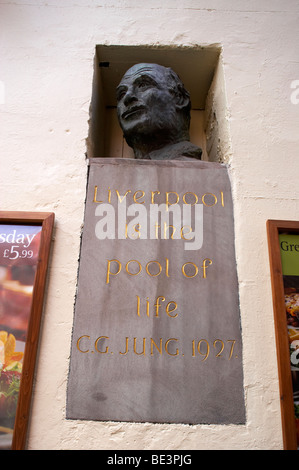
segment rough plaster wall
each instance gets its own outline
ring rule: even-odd
[[[28,439],[28,449],[278,449],[282,447],[278,382],[271,294],[265,224],[268,218],[298,219],[298,123],[299,107],[290,102],[290,82],[299,78],[297,45],[299,5],[297,1],[263,0],[173,0],[140,2],[135,0],[59,0],[31,0],[30,4],[21,0],[12,3],[0,1],[1,80],[5,85],[5,103],[0,105],[1,115],[0,137],[1,159],[1,210],[55,211],[56,225],[33,399],[32,416]],[[82,422],[65,420],[65,402],[81,225],[83,220],[86,177],[85,155],[93,74],[94,49],[96,44],[137,44],[173,45],[221,44],[223,48],[222,61],[226,87],[231,143],[231,172],[235,205],[236,245],[244,352],[244,376],[247,422],[244,426],[201,426]]]
[[[207,151],[209,161],[214,161],[229,164],[232,156],[232,152],[231,143],[229,123],[230,116],[226,96],[225,79],[223,70],[222,57],[220,56],[218,64],[206,101],[205,112],[204,110],[205,119],[206,153]]]

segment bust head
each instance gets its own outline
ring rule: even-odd
[[[149,152],[160,149],[170,144],[189,140],[190,110],[191,106],[189,93],[185,89],[180,79],[172,69],[155,64],[140,63],[133,66],[126,72],[117,88],[117,111],[119,122],[127,142],[134,150],[135,158],[145,158]]]

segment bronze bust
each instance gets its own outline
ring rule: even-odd
[[[135,159],[149,159],[156,160],[177,159],[184,160],[192,158],[201,159],[202,150],[190,142],[189,133],[191,104],[189,95],[179,77],[172,69],[157,64],[141,63],[133,66],[125,73],[117,88],[117,113],[120,125],[127,143],[134,151]]]

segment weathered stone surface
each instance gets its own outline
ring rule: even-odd
[[[178,423],[239,424],[245,421],[243,386],[241,333],[239,311],[238,287],[235,257],[233,211],[230,184],[226,166],[199,161],[158,161],[111,159],[95,159],[90,162],[90,168],[74,320],[67,403],[67,418],[75,419]],[[99,216],[100,201],[111,204],[117,212],[126,200],[127,208],[135,202],[149,212],[152,196],[155,203],[176,202],[183,211],[184,202],[203,204],[203,243],[201,248],[195,250],[185,249],[192,242],[181,239],[163,239],[164,231],[156,227],[158,239],[118,239],[117,229],[114,239],[99,239],[99,222],[105,215]],[[127,238],[132,232],[132,225],[127,225]],[[128,224],[136,215],[125,218]],[[199,242],[199,224],[196,235]]]

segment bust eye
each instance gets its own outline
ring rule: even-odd
[[[117,97],[116,95],[117,101],[120,101],[125,95],[126,94],[126,90],[125,89],[121,89],[123,90],[119,90],[117,93]]]
[[[144,88],[150,85],[149,84],[147,81],[143,81],[139,83],[138,84],[138,88]]]
[[[148,88],[154,87],[156,85],[150,80],[145,78],[139,81],[138,81],[137,85],[139,89],[144,90]]]

